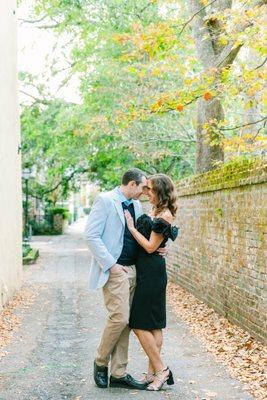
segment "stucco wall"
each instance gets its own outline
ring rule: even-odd
[[[18,147],[20,142],[19,133],[18,104],[17,97],[18,93],[17,86],[17,60],[16,4],[15,0],[0,0],[0,47],[1,51],[0,64],[0,308],[14,293],[16,289],[20,286],[22,270],[21,247],[21,231],[22,227],[21,218],[22,213],[21,206],[21,183],[20,156],[18,153]]]
[[[218,171],[197,176],[182,182],[178,185],[179,209],[176,223],[180,228],[180,233],[176,242],[171,245],[168,258],[168,268],[170,278],[233,322],[239,325],[263,342],[267,342],[267,187],[267,162],[263,160],[256,160],[230,166]]]

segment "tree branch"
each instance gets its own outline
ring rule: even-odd
[[[250,122],[242,125],[231,127],[223,127],[219,129],[222,131],[235,130],[240,128],[252,125],[254,125],[267,120],[267,116],[266,116],[261,119],[256,121]]]
[[[262,129],[264,129],[267,123],[267,119],[266,119],[263,124],[258,130],[252,139],[254,141],[259,134]]]
[[[57,75],[57,74],[73,68],[78,62],[79,61],[77,61],[70,63],[67,67],[63,67],[63,68],[53,71],[53,75]]]
[[[36,28],[41,29],[52,29],[57,27],[61,25],[63,23],[58,21],[57,21],[52,18],[52,21],[56,23],[49,25],[51,24],[43,25],[36,26]],[[33,24],[37,24],[43,21],[47,18],[50,18],[46,15],[45,15],[40,18],[35,20],[22,19],[22,18],[18,20],[21,21],[23,23]]]
[[[23,23],[26,23],[33,24],[41,22],[46,18],[47,18],[47,15],[45,15],[39,18],[40,19],[33,20],[29,20],[21,18],[17,19]]]
[[[42,200],[45,195],[51,193],[56,190],[59,186],[70,181],[77,173],[82,174],[90,170],[90,168],[78,168],[72,172],[70,176],[66,177],[63,177],[53,188],[46,190],[42,192],[41,197],[34,194],[29,191],[28,194],[32,197],[37,199]]]
[[[150,7],[153,3],[151,1],[142,8],[139,12],[135,13],[135,15],[140,19],[142,19],[142,15],[144,11]]]
[[[212,1],[206,5],[201,8],[197,11],[183,24],[182,28],[178,34],[179,37],[183,32],[186,27],[190,24],[195,17],[196,16],[208,7],[210,6],[217,1],[219,0],[214,0]]]
[[[214,63],[216,68],[223,68],[228,65],[232,64],[236,57],[239,51],[245,43],[242,43],[237,46],[235,46],[235,42],[233,41],[227,45],[217,58]],[[256,0],[254,5],[253,3],[253,7],[260,7],[267,3],[267,0]],[[237,30],[240,32],[244,30],[252,24],[249,22],[245,24],[240,24],[240,25]]]
[[[20,93],[24,93],[23,94],[28,96],[35,100],[35,103],[41,103],[39,104],[49,105],[50,103],[50,101],[43,99],[38,98],[22,90],[20,90]]]
[[[186,143],[194,143],[197,141],[194,139],[185,139],[174,137],[176,138],[149,138],[146,140],[142,140],[137,142],[139,143],[154,142],[172,142],[176,141]]]
[[[36,28],[41,29],[53,29],[58,27],[63,24],[61,23],[63,22],[59,22],[54,24],[48,25],[41,25],[36,27]]]
[[[176,164],[176,163],[181,157],[181,155],[177,155],[176,157],[173,157],[169,164],[165,169],[165,173],[168,174],[169,174]]]
[[[236,46],[235,47],[233,43],[231,43],[227,46],[226,46],[219,56],[215,62],[215,67],[221,69],[231,64],[232,64],[241,48],[243,45],[243,43]]]
[[[260,68],[265,65],[265,64],[267,61],[267,56],[264,61],[262,63],[252,70],[253,71],[254,71]]]

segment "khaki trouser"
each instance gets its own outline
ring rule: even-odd
[[[123,271],[117,274],[110,274],[109,278],[103,289],[104,301],[108,314],[108,319],[97,351],[96,360],[97,365],[103,365],[108,366],[109,361],[111,360],[111,375],[117,378],[119,378],[125,375],[128,361],[128,350],[130,330],[128,326],[130,310],[136,283],[136,271],[135,266],[127,266],[128,271],[127,273]]]

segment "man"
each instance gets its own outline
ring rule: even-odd
[[[142,171],[134,168],[129,170],[123,175],[121,185],[113,190],[99,195],[96,199],[86,224],[86,239],[93,256],[89,279],[89,287],[93,289],[103,288],[104,303],[108,312],[108,317],[97,352],[94,364],[94,377],[96,385],[101,388],[106,388],[108,384],[108,365],[111,361],[110,371],[111,373],[109,387],[120,387],[132,389],[145,389],[146,385],[136,380],[130,375],[126,373],[128,358],[129,330],[128,323],[131,303],[133,297],[136,279],[135,263],[137,254],[137,243],[125,224],[124,210],[129,210],[135,222],[142,213],[142,207],[138,199],[145,190],[148,181]]]

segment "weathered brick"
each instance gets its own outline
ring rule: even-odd
[[[170,278],[208,304],[221,314],[226,315],[229,320],[239,325],[263,342],[267,341],[266,325],[267,321],[266,314],[267,306],[266,301],[267,267],[266,263],[267,251],[267,180],[266,166],[257,166],[256,170],[250,169],[251,176],[245,172],[243,178],[228,185],[222,182],[218,185],[213,183],[207,190],[207,186],[201,187],[196,179],[192,182],[188,179],[178,184],[179,207],[176,224],[181,228],[177,241],[170,245],[167,262]],[[205,174],[200,179],[205,183]]]

